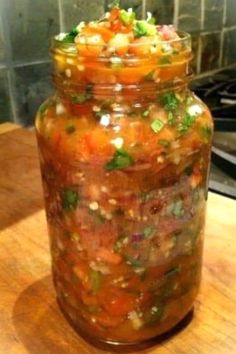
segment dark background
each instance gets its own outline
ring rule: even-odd
[[[0,122],[11,121],[25,125],[33,125],[34,116],[38,106],[52,91],[50,75],[50,59],[48,54],[49,38],[56,33],[67,31],[82,20],[90,20],[98,18],[106,9],[108,1],[104,0],[0,0]],[[236,0],[126,0],[121,0],[121,6],[126,8],[133,7],[140,17],[145,16],[147,11],[152,11],[158,23],[173,23],[178,29],[191,32],[193,40],[194,58],[193,65],[196,75],[204,75],[224,67],[229,67],[236,63]]]

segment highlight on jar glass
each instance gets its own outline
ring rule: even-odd
[[[199,290],[201,274],[205,212],[213,124],[209,109],[187,88],[191,77],[190,63],[192,56],[190,35],[176,31],[173,26],[157,25],[149,12],[146,20],[137,20],[133,11],[121,9],[117,3],[100,20],[87,23],[82,22],[69,33],[56,36],[53,40],[51,52],[54,65],[53,77],[57,92],[40,106],[36,119],[36,127],[51,248],[53,277],[59,305],[66,317],[79,333],[93,343],[106,343],[119,345],[133,345],[148,341],[168,331],[181,321],[191,310]]]

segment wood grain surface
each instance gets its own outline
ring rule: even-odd
[[[43,208],[42,193],[36,145],[34,133],[22,129],[12,130],[0,125],[0,171],[0,354],[94,354],[109,353],[95,348],[87,343],[77,335],[63,317],[55,301],[55,295],[50,276],[50,260],[45,215]],[[201,291],[195,304],[195,312],[192,320],[182,331],[162,343],[138,353],[153,354],[236,354],[236,202],[232,200],[210,193],[209,197],[207,222],[205,236],[205,244],[203,278]]]

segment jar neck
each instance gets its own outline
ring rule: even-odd
[[[190,62],[192,58],[191,45],[191,40],[189,34],[175,42],[170,42],[156,43],[156,52],[141,56],[136,56],[132,54],[121,56],[113,54],[109,56],[96,56],[91,54],[95,52],[96,46],[89,51],[90,55],[82,56],[83,50],[77,48],[75,44],[64,45],[59,42],[54,40],[51,52],[53,59],[54,68],[53,73],[54,82],[60,95],[66,97],[79,96],[78,100],[89,99],[92,94],[98,99],[103,97],[123,99],[122,97],[143,99],[153,97],[164,91],[175,90],[186,88],[191,77],[191,73]]]
[[[90,83],[75,84],[71,82],[65,83],[61,83],[60,78],[54,77],[54,82],[56,86],[57,95],[64,100],[68,100],[72,103],[77,104],[82,104],[92,100],[99,101],[104,101],[109,100],[117,103],[128,102],[135,104],[135,102],[149,102],[155,100],[160,96],[167,92],[174,92],[183,95],[188,91],[189,82],[192,76],[190,75],[182,80],[178,79],[168,81],[164,83],[154,84],[156,83],[145,83],[133,85],[112,84],[108,85],[102,84],[97,85]]]

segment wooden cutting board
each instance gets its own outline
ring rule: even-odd
[[[0,126],[0,172],[0,354],[88,354],[109,353],[90,346],[75,333],[63,317],[55,301],[55,295],[50,276],[50,261],[45,216],[43,208],[42,193],[36,145],[34,133],[8,124]],[[195,311],[193,319],[181,332],[160,344],[141,352],[147,354],[231,354],[236,353],[236,202],[227,198],[210,193],[209,197],[207,223],[206,227],[203,278],[201,291],[195,304]]]

